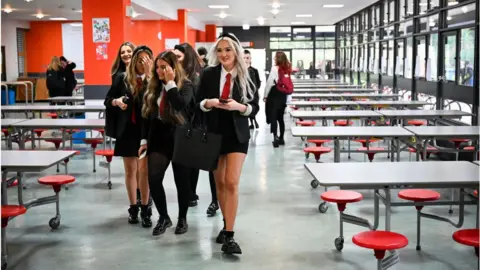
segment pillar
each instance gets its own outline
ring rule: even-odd
[[[110,70],[117,53],[120,45],[127,40],[130,24],[130,18],[126,14],[126,7],[130,4],[130,0],[82,0],[83,43],[84,47],[84,59],[85,99],[103,99],[111,84],[111,75]],[[94,41],[93,32],[93,20],[99,18],[109,18],[109,40],[103,41]],[[97,48],[102,45],[106,49],[104,54],[97,54]]]
[[[178,36],[180,40],[180,43],[183,43],[188,42],[188,11],[184,9],[180,9],[178,10],[177,11],[177,25],[179,26],[177,32],[178,30]]]
[[[217,28],[216,25],[212,24],[208,24],[205,26],[206,32],[206,42],[215,42],[215,41],[217,37],[216,28]]]

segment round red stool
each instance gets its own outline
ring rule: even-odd
[[[49,118],[50,117],[53,119],[57,119],[58,117],[57,113],[48,113],[46,114]]]
[[[63,141],[62,138],[56,138],[52,139],[47,139],[44,141],[52,143],[55,145],[56,150],[58,150]]]
[[[380,151],[384,151],[385,149],[381,147],[369,147],[367,150],[367,147],[360,147],[362,148],[358,148],[357,151],[367,151],[365,152],[368,157],[369,161],[372,162],[374,158],[375,154],[379,153]]]
[[[354,139],[353,141],[361,143],[363,147],[367,147],[367,140],[365,139]],[[368,143],[373,143],[381,140],[379,139],[370,139],[369,138]]]
[[[315,126],[316,122],[314,121],[308,121],[306,120],[300,121],[301,120],[297,121],[296,122],[297,127],[299,125],[305,127],[311,126]]]
[[[423,207],[422,202],[435,201],[440,198],[440,193],[432,190],[424,189],[406,189],[408,190],[403,190],[398,193],[399,198],[406,200],[413,201],[417,210],[417,243],[416,250],[421,250],[420,241],[421,218],[422,214],[421,211]]]
[[[327,143],[331,141],[332,140],[318,139],[310,139],[306,141],[308,142],[306,143],[312,143],[316,145],[318,147],[324,146],[322,145],[325,143]]]
[[[370,124],[373,125],[386,126],[390,126],[390,121],[385,121],[384,123],[380,123],[375,121],[371,121]]]
[[[336,120],[338,121],[334,121],[334,125],[337,126],[349,126],[353,125],[353,121],[348,121],[347,123],[347,120]]]
[[[315,158],[316,162],[319,162],[320,158],[322,154],[330,153],[332,150],[331,148],[327,147],[305,147],[304,150],[307,160],[309,156],[309,154],[313,154]]]
[[[478,257],[479,255],[479,237],[480,237],[479,233],[479,229],[464,229],[457,231],[453,234],[452,238],[457,242],[464,245],[474,247],[476,256]]]
[[[55,229],[59,227],[60,223],[60,201],[59,194],[61,190],[62,185],[65,185],[71,183],[75,181],[75,177],[68,175],[53,175],[49,176],[46,176],[38,179],[38,182],[43,185],[51,185],[55,193],[56,201],[56,216],[49,220],[49,226],[53,229]]]
[[[108,181],[107,185],[109,189],[112,189],[111,176],[111,171],[110,164],[113,158],[114,154],[114,150],[110,149],[100,149],[102,150],[97,150],[95,151],[95,155],[104,156],[106,159],[106,163],[101,163],[100,165],[107,168],[108,170]]]
[[[27,210],[24,206],[18,205],[2,205],[1,208],[1,217],[2,235],[1,239],[2,253],[2,264],[1,269],[3,270],[7,268],[7,259],[8,257],[6,247],[6,239],[5,235],[6,235],[5,231],[8,224],[9,219],[12,218],[25,214]]]
[[[460,148],[461,143],[469,142],[471,140],[467,139],[450,139],[452,140],[448,140],[453,143],[454,143],[456,149]]]
[[[414,126],[421,126],[425,125],[425,122],[422,120],[408,120],[407,123],[407,125]]]
[[[386,231],[366,231],[353,236],[352,242],[358,246],[369,249],[373,249],[375,256],[377,260],[377,269],[380,270],[388,268],[386,266],[382,268],[382,261],[385,256],[386,251],[396,250],[402,248],[406,247],[408,244],[408,239],[403,235],[394,232]],[[399,261],[392,258],[392,262],[390,266]],[[395,252],[390,256],[394,256],[398,258],[398,254]]]
[[[325,213],[328,208],[326,202],[336,203],[338,209],[340,213],[340,236],[335,239],[334,243],[337,250],[340,251],[343,249],[344,240],[343,233],[343,226],[344,212],[346,208],[346,203],[352,203],[361,201],[363,198],[362,194],[354,191],[344,190],[332,190],[323,192],[320,198],[325,201],[319,205],[319,212]]]
[[[439,152],[438,151],[438,149],[432,146],[427,146],[427,153],[426,158],[427,160],[430,156],[430,154]],[[411,162],[411,155],[412,153],[416,153],[418,151],[415,148],[409,147],[408,150],[410,153],[409,159]],[[425,160],[425,158],[423,152],[421,150],[419,154],[422,161]]]

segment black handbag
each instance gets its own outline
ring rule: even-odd
[[[197,113],[192,117],[190,121],[183,125],[176,127],[174,138],[174,148],[172,162],[182,165],[189,168],[211,171],[216,168],[221,148],[222,136],[214,133],[208,132],[206,122],[206,113],[200,112],[201,120],[198,125],[194,125],[195,115],[199,115]]]

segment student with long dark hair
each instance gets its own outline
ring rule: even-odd
[[[276,88],[276,83],[279,78],[279,69],[283,70],[283,74],[290,76],[291,74],[291,65],[287,58],[286,54],[282,51],[278,51],[275,56],[275,64],[272,68],[265,87],[264,100],[266,103],[266,111],[267,123],[270,123],[271,127],[271,132],[274,138],[273,143],[274,148],[285,144],[284,137],[285,130],[284,115],[287,102],[287,95]],[[278,126],[280,130],[280,135],[278,135]]]
[[[59,59],[64,70],[65,82],[65,93],[63,93],[63,95],[68,96],[72,96],[74,90],[77,84],[77,81],[73,70],[76,68],[76,64],[73,62],[69,61],[63,56],[62,55]]]
[[[238,39],[232,34],[225,33],[220,35],[212,49],[209,59],[211,66],[204,70],[201,81],[197,100],[201,109],[207,114],[207,127],[210,132],[222,135],[220,155],[214,172],[219,202],[224,219],[224,227],[215,241],[223,244],[221,250],[227,254],[241,254],[242,251],[234,239],[234,228],[238,205],[238,188],[243,164],[248,151],[250,135],[248,117],[257,113],[259,109],[258,100],[258,94],[255,90],[255,86],[250,78],[248,68],[243,58],[243,49]]]
[[[140,208],[143,227],[151,227],[151,208],[148,204],[149,196],[149,192],[147,174],[147,160],[138,158],[138,150],[140,146],[142,122],[142,118],[141,111],[143,103],[143,96],[146,89],[149,78],[152,65],[152,50],[146,46],[139,46],[132,52],[131,63],[125,64],[126,68],[126,73],[115,73],[114,81],[105,99],[104,103],[108,110],[114,111],[115,123],[115,129],[114,134],[116,139],[114,155],[123,157],[125,172],[125,181],[130,204],[129,213],[129,223],[134,224],[139,222],[138,218],[139,208]],[[141,207],[137,203],[137,185],[141,192]]]
[[[200,82],[200,76],[203,72],[203,68],[205,64],[195,50],[191,45],[187,43],[183,43],[175,46],[173,52],[177,55],[178,59],[182,65],[189,80],[193,83],[194,89],[194,95],[196,96],[197,92]],[[214,177],[213,172],[209,172],[210,187],[212,196],[212,200],[206,211],[208,216],[210,217],[214,216],[219,208]],[[189,205],[191,207],[197,206],[199,197],[196,192],[198,182],[199,174],[199,169],[192,169],[190,177],[190,181],[191,195]]]
[[[159,213],[159,219],[152,232],[153,236],[165,233],[166,229],[172,226],[172,222],[168,212],[165,191],[163,184],[165,173],[173,157],[174,135],[176,126],[184,124],[189,120],[193,97],[193,86],[187,77],[175,54],[169,50],[159,54],[155,59],[147,92],[145,96],[142,114],[145,119],[142,129],[142,140],[140,149],[138,149],[139,155],[145,151],[148,158],[148,176],[150,189],[153,200]],[[177,192],[179,212],[175,234],[185,234],[188,230],[187,215],[190,195],[189,180],[190,169],[176,163],[172,162],[172,166]]]
[[[258,70],[251,65],[252,58],[251,57],[251,52],[248,50],[244,50],[244,59],[248,67],[249,72],[250,76],[256,87],[255,91],[258,91],[261,85],[261,81],[259,75]],[[250,121],[250,129],[253,129],[254,127],[258,129],[259,128],[259,124],[256,120],[256,115],[252,115],[249,117]]]

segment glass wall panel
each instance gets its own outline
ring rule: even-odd
[[[456,35],[451,34],[444,37],[445,60],[445,65],[444,76],[445,80],[450,81],[455,81],[456,73],[456,65],[455,61],[456,57]]]
[[[413,20],[409,20],[399,24],[399,36],[403,36],[405,35],[412,34],[413,32]]]
[[[426,75],[426,41],[425,37],[421,36],[423,37],[416,37],[417,54],[416,58],[415,75],[416,78],[422,78],[424,79]]]
[[[382,42],[381,47],[382,45],[382,49],[381,66],[381,74],[383,75],[387,75],[388,56],[388,43],[386,42]]]
[[[392,76],[393,76],[394,72],[394,42],[395,41],[392,40],[388,41],[388,47],[387,66],[387,75]]]
[[[420,15],[425,14],[428,9],[428,0],[420,0],[419,3],[420,7],[419,8],[419,13]]]
[[[389,6],[389,22],[393,22],[395,19],[395,1],[390,1]]]
[[[370,72],[374,72],[374,68],[375,50],[374,44],[369,44],[369,56],[368,71]]]
[[[413,15],[413,10],[414,10],[413,8],[414,4],[414,0],[406,0],[407,15]]]
[[[389,20],[388,17],[389,19],[389,13],[388,15],[389,7],[389,3],[390,2],[386,1],[384,3],[384,10],[383,25],[384,25],[388,24]]]
[[[312,40],[312,28],[310,27],[304,27],[300,28],[294,27],[292,33],[293,31],[293,40],[295,41]]]
[[[290,41],[291,39],[291,27],[270,27],[270,41]]]
[[[400,9],[399,16],[400,14],[400,19],[398,20],[403,20],[405,18],[406,14],[405,0],[399,0],[400,3],[399,4]]]
[[[430,34],[429,45],[428,55],[427,66],[427,72],[426,77],[428,81],[437,81],[437,69],[438,49],[438,34],[432,34],[431,36]]]
[[[473,86],[474,66],[475,61],[474,54],[475,32],[473,27],[468,29],[461,29],[461,37],[460,60],[460,71],[459,84],[469,86]]]
[[[404,73],[405,78],[412,78],[412,68],[413,60],[412,62],[413,56],[413,39],[414,38],[411,37],[407,38],[406,54],[405,63],[405,75]]]
[[[396,40],[397,48],[397,55],[395,73],[397,75],[400,77],[403,77],[404,75],[404,39],[398,39],[400,40]]]
[[[448,10],[447,15],[447,22],[446,20],[447,27],[454,27],[463,26],[476,23],[475,22],[475,4],[469,4],[471,5],[466,5],[461,7]]]
[[[438,14],[427,17],[424,17],[420,19],[420,32],[425,32],[434,31],[438,30],[439,25],[438,24]]]

